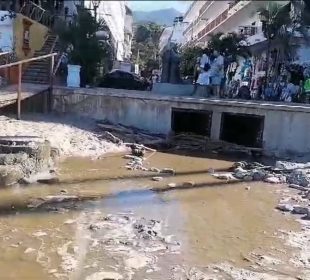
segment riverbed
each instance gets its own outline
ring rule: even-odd
[[[159,181],[153,181],[154,173],[137,170],[126,170],[127,161],[122,154],[110,154],[95,160],[83,158],[69,158],[59,166],[60,183],[52,185],[34,185],[0,190],[0,237],[1,254],[0,259],[1,279],[101,279],[241,279],[306,279],[307,267],[291,260],[298,258],[301,250],[288,244],[289,236],[301,232],[301,225],[290,215],[275,210],[275,206],[283,195],[295,194],[284,186],[250,182],[227,182],[218,180],[207,173],[210,168],[221,171],[230,168],[232,161],[216,158],[156,153],[145,162],[149,167],[164,168],[173,168],[176,175],[166,175]],[[53,204],[42,207],[32,207],[40,204],[41,198],[52,196],[79,196],[80,200]],[[297,236],[295,241],[308,242]],[[171,188],[172,183],[181,187]]]

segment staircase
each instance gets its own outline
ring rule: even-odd
[[[30,63],[24,72],[22,76],[22,83],[45,84],[49,84],[50,78],[51,58],[46,58],[48,59],[43,59],[35,61]],[[58,37],[50,32],[47,35],[46,40],[41,50],[35,52],[33,57],[41,56],[49,54],[53,52],[59,52],[59,48]],[[54,65],[58,64],[57,63],[57,57],[55,57]]]

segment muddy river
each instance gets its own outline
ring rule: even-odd
[[[126,159],[118,155],[111,155],[96,161],[85,159],[71,158],[62,163],[59,169],[61,183],[54,185],[37,185],[0,190],[0,272],[0,279],[72,279],[76,280],[147,279],[296,279],[301,272],[289,263],[289,259],[297,251],[287,246],[281,232],[286,231],[299,231],[299,224],[288,215],[284,215],[274,209],[279,199],[278,193],[282,186],[257,183],[228,183],[216,179],[207,174],[208,169],[222,170],[231,166],[231,161],[157,153],[147,160],[147,165],[159,168],[169,167],[176,170],[175,176],[165,176],[163,180],[157,182],[152,180],[154,173],[126,170]],[[60,203],[46,207],[29,208],[28,205],[38,202],[43,197],[52,195],[77,195],[83,199],[77,202]],[[171,182],[183,187],[171,189],[167,187]]]

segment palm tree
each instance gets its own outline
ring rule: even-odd
[[[292,23],[289,4],[284,6],[278,4],[274,2],[269,2],[266,7],[258,10],[262,23],[262,27],[264,35],[267,40],[266,67],[265,78],[265,86],[268,80],[269,70],[269,63],[271,46],[273,42],[277,41],[281,47],[284,56],[289,57],[291,49],[290,46],[290,38],[293,34],[292,30],[288,31],[292,27]]]

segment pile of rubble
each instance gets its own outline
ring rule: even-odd
[[[37,181],[43,183],[53,181],[54,183],[57,177],[53,168],[58,156],[58,151],[51,148],[50,142],[38,137],[2,136],[0,139],[0,186],[3,187],[9,186],[18,183],[32,183]]]
[[[256,162],[251,163],[242,161],[244,162],[237,162],[234,164],[232,172],[226,172],[216,173],[212,170],[210,170],[211,175],[219,179],[224,179],[228,181],[234,180],[247,181],[260,181],[277,184],[288,184],[289,187],[300,191],[297,197],[288,197],[281,201],[277,208],[279,210],[286,212],[291,212],[292,214],[303,215],[302,219],[310,219],[310,210],[309,206],[310,192],[310,163],[297,163],[281,161],[276,162],[275,166],[266,166]]]
[[[131,127],[124,126],[119,124],[113,125],[107,122],[97,122],[98,131],[102,138],[116,144],[120,145],[124,143],[134,143],[148,145],[155,145],[164,141],[166,136],[159,134],[152,134],[148,132]]]
[[[275,166],[268,166],[255,162],[248,162],[243,161],[237,162],[233,165],[233,172],[228,172],[216,173],[210,169],[210,173],[216,178],[229,180],[232,179],[246,181],[263,181],[269,183],[288,183],[292,185],[297,185],[303,188],[310,186],[310,164],[292,163],[291,162],[277,161]]]
[[[146,145],[153,148],[173,151],[177,150],[196,151],[211,151],[214,153],[241,153],[251,155],[254,153],[261,153],[263,149],[257,148],[250,148],[220,140],[216,141],[212,140],[207,136],[190,133],[180,133],[167,137],[161,134],[153,134],[147,131],[131,127],[120,125],[121,124],[114,125],[108,122],[97,122],[98,132],[102,139],[106,140],[118,145],[126,144],[129,145],[133,143],[138,144]]]

